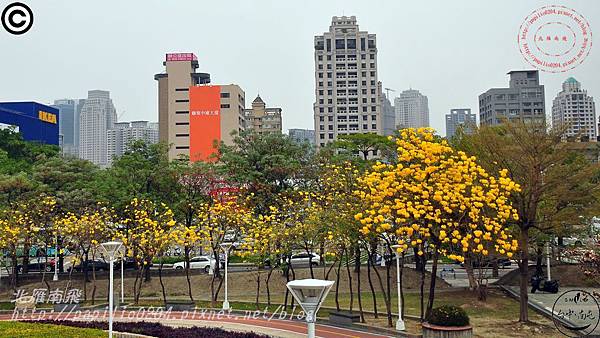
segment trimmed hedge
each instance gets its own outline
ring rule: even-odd
[[[113,330],[115,331],[132,333],[151,336],[161,338],[268,338],[268,335],[262,335],[251,332],[249,333],[226,331],[218,328],[192,327],[180,327],[178,328],[166,326],[158,323],[142,322],[113,322]],[[56,321],[50,320],[41,320],[39,321],[29,321],[31,322],[66,326],[82,328],[90,328],[108,330],[108,322],[92,321],[86,322],[63,320]]]
[[[465,310],[459,307],[450,305],[445,305],[432,309],[431,315],[427,318],[427,322],[434,325],[456,327],[469,325],[469,318]]]

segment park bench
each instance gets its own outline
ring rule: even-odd
[[[341,311],[337,312],[330,312],[329,317],[330,322],[343,325],[351,325],[356,322],[360,322],[360,318],[359,314],[351,312],[344,311]]]
[[[36,302],[34,297],[32,296],[23,296],[15,300],[15,310],[18,311],[35,310],[36,306]]]

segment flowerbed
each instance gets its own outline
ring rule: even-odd
[[[158,323],[140,322],[113,322],[113,331],[125,332],[146,335],[161,338],[268,338],[268,335],[262,335],[251,332],[248,333],[227,331],[216,328],[194,327],[178,327],[178,328],[166,326]],[[62,320],[58,321],[48,320],[34,321],[37,323],[51,324],[82,328],[92,328],[106,330],[108,329],[108,323],[96,321],[85,322]]]

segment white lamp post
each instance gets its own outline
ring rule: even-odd
[[[229,249],[231,248],[232,244],[231,242],[225,242],[220,244],[221,247],[225,254],[225,259],[224,276],[225,282],[224,291],[224,295],[223,310],[229,310],[230,306],[228,300],[228,259]],[[216,263],[219,264],[219,262]]]
[[[54,272],[53,281],[58,281],[58,240],[58,236],[56,232],[55,235],[55,243],[54,268]]]
[[[103,243],[100,245],[104,252],[109,258],[109,272],[110,270],[109,279],[109,338],[113,337],[112,327],[113,325],[113,311],[114,313],[113,304],[113,300],[114,296],[113,291],[113,280],[114,260],[122,246],[122,242],[113,241],[109,242]]]
[[[399,260],[400,262],[398,250],[401,246],[397,244],[391,246],[395,253],[396,259],[397,284],[398,311],[398,319],[396,323],[396,330],[402,331],[405,330],[405,324],[402,318],[402,314],[401,309],[402,306],[400,280],[400,267]]]
[[[123,250],[121,258],[121,276],[120,280],[121,284],[120,290],[121,294],[121,303],[124,304],[124,265],[125,253]]]
[[[546,255],[547,273],[547,281],[550,281],[551,279],[551,272],[550,270],[551,266],[550,261],[551,257],[550,252],[550,242],[549,240],[546,244]]]
[[[313,279],[303,279],[301,280],[295,280],[287,283],[287,287],[297,302],[301,306],[305,313],[308,327],[308,338],[315,338],[315,324],[317,316],[317,313],[327,295],[334,283],[333,281]]]

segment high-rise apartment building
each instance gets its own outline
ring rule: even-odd
[[[252,108],[244,109],[245,129],[251,129],[258,133],[275,133],[282,134],[282,108],[268,108],[262,99],[259,94],[252,103]]]
[[[97,90],[91,90],[81,109],[79,139],[79,158],[87,160],[101,166],[108,166],[107,147],[107,131],[113,129],[113,125],[117,122],[116,110],[111,99],[109,91]]]
[[[333,17],[329,31],[314,37],[315,85],[314,122],[317,146],[323,146],[327,143],[336,140],[339,135],[361,133],[383,134],[378,86],[376,34],[370,34],[366,31],[360,31],[355,16]]]
[[[545,111],[545,101],[544,86],[540,84],[538,70],[525,70],[523,71],[512,71],[508,73],[510,77],[508,88],[492,88],[479,96],[479,118],[481,126],[487,125],[490,126],[500,124],[507,120],[511,121],[518,120],[528,123],[545,124],[546,120]]]
[[[414,128],[429,127],[429,117],[428,98],[417,90],[410,89],[402,92],[394,101],[394,105],[396,116],[396,123],[399,128]]]
[[[446,136],[448,139],[453,137],[456,133],[459,128],[462,128],[465,133],[471,133],[475,125],[476,127],[476,114],[471,112],[471,108],[462,108],[460,109],[451,109],[449,114],[446,114]]]
[[[558,93],[556,97],[553,101],[552,112],[552,123],[553,127],[562,127],[567,128],[565,134],[566,140],[597,141],[597,131],[595,105],[592,97],[588,95],[586,90],[581,89],[581,85],[574,77],[569,77],[562,85],[562,91]]]
[[[244,126],[245,93],[238,85],[209,86],[211,74],[195,72],[199,66],[197,58],[193,53],[166,54],[166,59],[163,63],[165,71],[154,76],[158,83],[159,136],[160,140],[171,145],[169,153],[169,159],[176,159],[182,155],[189,156],[191,160],[207,160],[215,150],[214,143],[222,141],[226,144],[231,144],[233,140],[230,132],[242,130]]]
[[[315,132],[314,130],[306,129],[289,129],[289,136],[294,142],[301,143],[309,143],[309,144],[314,146],[315,144]]]
[[[111,165],[113,160],[121,156],[130,149],[131,143],[136,141],[141,140],[148,144],[153,144],[158,143],[159,137],[158,124],[145,121],[134,121],[130,122],[121,122],[115,123],[113,129],[107,131],[107,152],[108,164]]]
[[[79,156],[76,144],[76,139],[75,135],[79,132],[79,121],[78,100],[68,99],[63,99],[59,100],[55,100],[52,106],[53,107],[59,110],[59,134],[62,135],[62,149],[63,153],[72,155]]]

